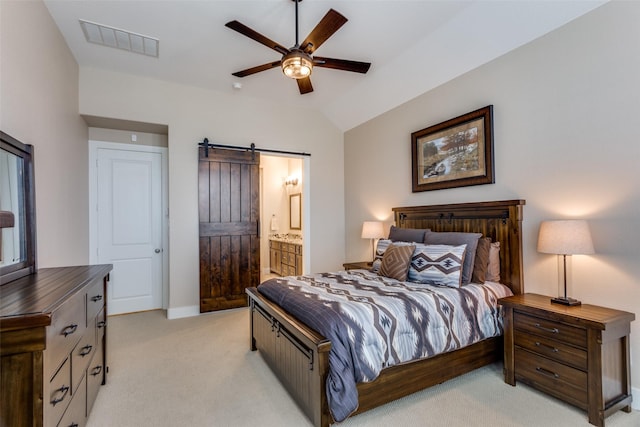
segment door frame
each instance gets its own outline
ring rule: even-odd
[[[97,217],[98,199],[97,195],[98,181],[98,174],[97,165],[99,149],[107,149],[119,151],[133,151],[153,153],[159,153],[161,157],[161,195],[162,215],[161,222],[162,256],[161,261],[162,291],[162,309],[167,309],[169,301],[169,232],[168,228],[169,220],[168,189],[168,147],[162,147],[121,143],[93,140],[89,140],[89,225],[90,229],[89,238],[89,245],[90,253],[89,260],[91,264],[98,264],[98,224]]]

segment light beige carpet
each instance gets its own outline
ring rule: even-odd
[[[108,321],[108,382],[101,389],[88,422],[88,427],[113,426],[159,427],[170,426],[310,426],[309,422],[297,407],[263,361],[259,353],[249,351],[248,309],[238,309],[183,319],[166,320],[164,312],[157,311],[110,317]],[[347,420],[339,426],[448,426],[452,427],[487,426],[589,426],[586,413],[520,384],[513,388],[503,382],[501,365],[497,364],[476,370],[468,374]],[[640,427],[640,412],[634,411],[630,414],[619,412],[606,419],[607,427]]]

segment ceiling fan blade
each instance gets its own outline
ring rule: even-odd
[[[247,69],[233,73],[231,74],[237,77],[243,77],[257,73],[263,71],[278,67],[281,65],[281,61],[275,61],[273,62],[257,66]]]
[[[313,92],[313,88],[309,77],[305,77],[307,78],[298,79],[296,80],[299,88],[300,94],[304,94],[308,93]]]
[[[300,47],[306,54],[312,54],[317,49],[343,25],[349,20],[333,9],[330,9],[302,43],[301,42]]]
[[[346,71],[356,72],[366,74],[372,64],[370,63],[339,59],[321,57],[315,56],[314,59],[314,66],[334,69]]]
[[[273,41],[259,33],[241,23],[236,20],[228,22],[225,26],[242,34],[284,55],[285,54],[289,53],[289,49]]]

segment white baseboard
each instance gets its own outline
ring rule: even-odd
[[[632,405],[631,405],[634,410],[640,410],[640,388],[636,387],[632,387],[631,389],[632,393],[632,399],[633,397]]]
[[[186,306],[174,308],[167,308],[167,316],[168,320],[188,317],[192,317],[200,315],[200,307],[196,305],[197,306]]]

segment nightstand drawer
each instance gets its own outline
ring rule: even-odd
[[[515,352],[515,372],[516,378],[554,396],[584,409],[587,409],[588,399],[588,382],[586,373],[522,349],[516,347]]]
[[[587,342],[587,336],[586,329],[570,326],[562,323],[544,319],[514,311],[514,328],[520,330],[535,334],[540,336],[558,340],[564,343],[571,344],[586,348]]]
[[[522,331],[516,330],[514,333],[515,345],[562,363],[568,364],[579,369],[587,371],[587,351],[564,344],[559,341],[540,336],[531,335]]]

